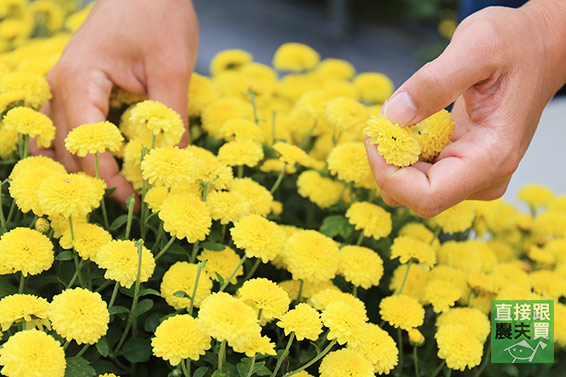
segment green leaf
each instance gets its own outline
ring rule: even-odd
[[[183,291],[180,290],[173,293],[173,296],[180,298],[185,298],[185,297],[190,299],[191,297],[190,295]]]
[[[110,315],[119,314],[125,314],[129,313],[130,310],[127,308],[123,306],[112,306],[112,307],[108,309]]]
[[[138,296],[141,297],[148,295],[153,295],[159,297],[161,297],[161,293],[158,291],[154,289],[148,288],[144,289],[143,289],[139,292]]]
[[[255,368],[254,366],[254,373],[258,375],[259,376],[267,376],[271,375],[272,372],[264,365],[258,366],[257,363]],[[261,364],[263,363],[258,363]]]
[[[251,364],[251,362],[249,361],[244,361],[246,362],[241,362],[237,364],[237,367],[238,373],[240,377],[247,377]]]
[[[90,366],[88,361],[80,357],[71,357],[66,359],[65,377],[92,377],[96,375],[95,369]]]
[[[251,359],[247,359],[237,364],[238,373],[240,377],[247,377],[248,375],[251,364]],[[262,376],[270,375],[271,371],[265,367],[265,362],[255,362],[253,370],[252,375],[256,374]]]
[[[110,187],[112,188],[107,188],[105,191],[104,197],[109,196],[111,195],[116,191],[117,187]]]
[[[220,286],[223,286],[225,282],[224,278],[217,272],[215,272],[217,278],[219,282]]]
[[[5,276],[0,276],[0,298],[17,293],[18,292],[18,288],[12,285],[11,281],[9,276],[3,275]]]
[[[70,250],[66,250],[61,252],[54,258],[59,261],[64,261],[73,260],[75,254]]]
[[[145,340],[141,338],[130,338],[124,345],[119,354],[125,358],[132,363],[137,363],[144,362],[148,361],[151,355],[152,350],[149,341]]]
[[[154,304],[152,300],[150,299],[144,299],[139,302],[136,308],[135,313],[136,316],[140,316],[148,311],[152,308]]]
[[[194,373],[193,372],[193,377],[201,377],[205,376],[208,371],[209,368],[207,367],[201,367],[197,369],[196,369]]]
[[[230,376],[228,372],[225,372],[217,370],[212,374],[212,377],[230,377]]]
[[[212,251],[217,252],[223,251],[225,248],[225,246],[219,243],[207,241],[200,243],[200,247],[201,247],[204,249]]]
[[[106,339],[106,337],[102,337],[96,344],[96,349],[98,350],[99,354],[105,357],[107,357],[109,354],[109,350],[108,343]]]
[[[344,216],[340,215],[327,216],[329,217],[324,218],[323,222],[320,228],[320,232],[324,234],[329,237],[333,237],[339,235],[344,239],[348,238],[354,230],[354,226],[350,224]]]
[[[164,315],[161,313],[153,312],[155,313],[150,314],[148,318],[146,320],[144,326],[144,330],[151,333],[154,333],[156,329],[159,325],[161,323],[160,318]]]
[[[110,226],[110,231],[113,231],[118,229],[126,223],[128,219],[128,215],[126,214],[125,214],[118,217],[114,220]]]

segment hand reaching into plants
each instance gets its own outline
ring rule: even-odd
[[[68,131],[82,124],[105,121],[109,108],[109,96],[114,85],[134,94],[147,94],[149,98],[163,103],[179,113],[183,121],[187,123],[187,99],[188,83],[196,58],[198,43],[198,24],[191,0],[164,0],[160,1],[144,0],[99,0],[81,27],[69,42],[59,61],[47,77],[53,92],[53,98],[45,110],[52,118],[57,128],[53,151],[32,149],[32,152],[44,154],[55,158],[64,164],[68,171],[82,170],[95,175],[94,157],[78,158],[70,154],[65,148],[64,141]],[[117,187],[112,197],[122,204],[133,192],[132,186],[119,173],[118,164],[109,153],[100,154],[100,174],[110,187]],[[185,133],[182,143],[186,143],[188,133]]]
[[[555,93],[566,81],[566,3],[559,0],[535,0],[518,9],[493,7],[485,9],[464,20],[457,29],[450,44],[438,58],[423,67],[398,89],[384,107],[385,116],[391,121],[403,125],[415,124],[454,102],[452,113],[457,128],[451,142],[432,163],[420,162],[404,169],[388,164],[366,137],[366,146],[369,162],[384,199],[389,204],[407,206],[423,217],[431,217],[465,199],[491,200],[502,196],[533,136],[543,109]]]

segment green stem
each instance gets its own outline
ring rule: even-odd
[[[417,348],[419,347],[415,346],[413,348],[413,355],[415,371],[415,377],[420,377],[418,361]]]
[[[105,202],[105,198],[104,195],[101,201],[101,207],[103,215],[104,224],[106,229],[109,229],[109,224],[106,209]],[[95,152],[94,156],[95,162],[96,178],[101,179],[100,175],[99,164],[98,152]]]
[[[223,285],[220,287],[219,292],[222,292],[230,283],[230,282],[234,277],[239,269],[244,263],[247,259],[247,257],[245,254],[241,259],[239,263],[232,273],[229,277],[229,278],[225,280]]]
[[[170,240],[168,242],[159,253],[155,256],[155,260],[157,261],[170,247],[176,239],[175,235],[174,237],[173,235]]]
[[[184,359],[182,359],[181,362],[181,367],[184,377],[190,377],[191,375],[190,370],[187,366],[186,364],[186,360]]]
[[[25,276],[24,277],[23,272],[20,272],[20,277],[18,293],[21,294],[24,292]]]
[[[194,263],[196,260],[197,255],[199,248],[200,241],[198,239],[193,245],[193,247],[189,260],[190,263]]]
[[[261,262],[261,260],[257,258],[252,267],[249,271],[245,276],[243,280],[245,281],[251,278],[254,274]]]
[[[483,374],[482,373],[486,367],[487,366],[491,348],[491,340],[489,337],[487,341],[488,343],[488,345],[487,345],[485,354],[482,363],[479,368],[476,372],[474,376],[475,377],[479,377]]]
[[[276,191],[283,179],[285,175],[287,163],[284,163],[283,167],[280,173],[279,174],[277,179],[270,191],[271,195],[272,194]]]
[[[108,308],[110,308],[114,305],[117,295],[117,294],[119,290],[119,283],[120,282],[116,281],[109,304],[108,303]]]
[[[299,288],[297,296],[297,303],[300,303],[302,298],[302,294],[304,285],[304,280],[302,279],[301,278]]]
[[[6,220],[6,224],[10,224],[12,218],[15,211],[15,200],[12,200],[12,201],[8,215]]]
[[[402,376],[403,360],[404,353],[403,352],[403,341],[402,332],[401,328],[398,328],[398,337],[399,357],[399,361],[397,370],[397,374],[398,376]]]
[[[139,292],[141,283],[140,280],[141,270],[142,256],[143,244],[143,240],[137,240],[138,254],[138,262],[137,275],[135,284],[134,295],[132,304],[126,325],[121,338],[113,353],[113,354],[117,354],[123,345],[126,340],[128,334],[133,322],[139,297]]]
[[[188,313],[192,316],[194,305],[194,300],[197,293],[197,288],[198,286],[201,273],[202,270],[206,264],[206,260],[198,263],[197,271],[195,281],[195,285],[194,283],[193,289],[190,300],[190,304]]]
[[[445,360],[442,361],[442,362],[432,374],[430,377],[436,377],[442,370],[446,364]]]
[[[473,295],[473,290],[474,289],[470,288],[470,291],[468,295],[467,302],[467,307],[470,307],[472,295]]]
[[[65,341],[62,347],[64,351],[65,350],[68,348],[68,347],[70,343],[70,341],[69,340],[65,340]]]
[[[90,346],[90,344],[86,343],[88,344],[85,344],[82,348],[77,354],[75,357],[80,357],[87,351]]]
[[[163,222],[160,222],[159,228],[158,231],[155,242],[152,249],[154,252],[158,246],[159,248],[159,245],[164,235]]]
[[[250,367],[248,372],[247,377],[251,377],[253,373],[255,365],[256,357],[256,355],[254,355],[251,361]]]
[[[256,94],[250,90],[248,92],[249,97],[250,95],[250,100],[252,107],[253,111],[254,121],[256,125],[259,125],[259,121],[257,112],[256,99]]]
[[[224,243],[224,241],[226,233],[227,228],[227,224],[222,224],[221,231],[220,243]]]
[[[133,193],[131,196],[127,198],[126,203],[128,210],[127,224],[124,239],[129,239],[133,217],[133,213],[135,204],[135,199]]]
[[[356,246],[360,246],[363,241],[364,237],[364,233],[363,230],[361,230],[358,238],[356,244]]]
[[[112,281],[110,280],[106,280],[105,282],[98,287],[95,291],[97,293],[101,292],[102,291],[112,284]]]
[[[358,288],[355,284],[353,287],[353,291],[352,293],[354,297],[357,297],[358,295]]]
[[[275,142],[276,138],[276,111],[272,111],[272,127],[271,131],[272,135],[272,146]]]
[[[410,259],[407,265],[407,267],[402,283],[400,288],[397,294],[401,294],[403,290],[408,277],[409,271],[411,266],[413,262],[413,259]]]
[[[452,369],[448,368],[447,372],[445,373],[445,377],[450,377],[452,373]]]
[[[78,276],[79,283],[82,288],[84,288],[85,285],[84,282],[81,272],[82,263],[82,259],[80,262],[78,257],[75,253],[74,258],[74,260],[76,272],[77,278]]]
[[[329,352],[336,343],[337,341],[335,338],[324,350],[310,361],[301,367],[296,370],[289,373],[285,375],[285,377],[289,377],[298,373],[306,369],[315,363]]]
[[[291,334],[284,350],[280,355],[277,360],[276,366],[274,370],[271,375],[271,377],[275,377],[281,366],[284,360],[287,356],[289,353],[290,348],[295,338],[295,334],[293,331]]]
[[[22,144],[23,142],[22,151],[23,149],[22,155],[20,159],[24,159],[26,158],[28,154],[29,144],[29,135],[24,134],[22,138]]]
[[[218,356],[218,370],[222,372],[223,370],[223,365],[225,357],[226,349],[226,340],[224,340],[221,344]]]
[[[0,185],[0,218],[1,230],[1,234],[5,233],[7,231],[6,220],[4,214],[2,202],[3,194],[3,186],[4,182],[1,182]]]
[[[243,165],[239,165],[237,171],[237,176],[238,178],[242,178],[243,177],[244,167]]]

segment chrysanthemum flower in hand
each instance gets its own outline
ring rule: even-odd
[[[455,130],[455,122],[453,121],[449,112],[443,109],[412,127],[410,129],[416,137],[421,148],[421,158],[425,161],[432,162],[449,143]]]

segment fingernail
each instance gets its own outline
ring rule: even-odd
[[[384,107],[385,107],[384,113],[386,118],[392,122],[397,123],[401,125],[406,125],[411,124],[411,121],[415,118],[417,114],[417,110],[415,105],[409,94],[405,91],[401,91],[393,96],[387,103]]]

